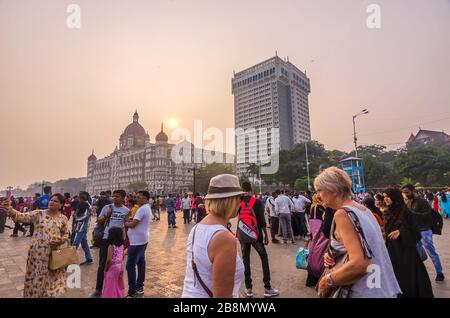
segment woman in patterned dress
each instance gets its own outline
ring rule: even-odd
[[[13,209],[9,200],[5,201],[4,206],[7,210],[8,215],[16,222],[27,223],[33,223],[35,229],[28,254],[24,288],[24,298],[54,298],[66,293],[66,269],[64,268],[53,271],[49,269],[49,259],[52,250],[69,241],[67,217],[61,213],[64,205],[64,197],[60,194],[55,194],[51,197],[47,210],[36,210],[26,213],[21,213]]]

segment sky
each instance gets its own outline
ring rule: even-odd
[[[149,133],[152,142],[160,129],[160,123],[176,117],[180,127],[192,128],[194,120],[202,120],[204,129],[214,126],[223,130],[234,127],[233,97],[231,91],[233,69],[237,72],[274,56],[286,57],[301,70],[305,70],[311,82],[309,101],[312,138],[324,144],[326,149],[352,150],[352,116],[366,107],[370,114],[356,118],[359,144],[385,144],[389,149],[401,147],[412,132],[416,133],[419,128],[450,132],[450,0],[276,0],[170,0],[0,0],[0,133],[2,140],[0,155],[0,189],[10,186],[25,187],[33,181],[86,176],[86,162],[93,149],[99,159],[113,151],[125,127],[131,122],[134,111],[138,110],[141,124]],[[382,11],[380,29],[367,28],[367,6],[377,3]],[[67,6],[74,3],[81,8],[81,28],[73,29],[67,27]]]

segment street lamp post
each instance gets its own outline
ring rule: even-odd
[[[193,170],[193,195],[195,195],[196,191],[195,193],[196,187],[196,180],[195,174],[196,170],[195,172],[196,168],[195,170],[195,165],[194,163]]]
[[[311,191],[310,180],[309,164],[308,153],[308,141],[306,141],[305,144],[305,148],[306,162],[307,176],[308,186],[308,190]]]
[[[358,157],[357,148],[357,138],[356,133],[355,118],[361,115],[367,114],[370,112],[366,109],[363,109],[363,110],[352,117],[353,122],[354,138],[355,151],[355,155],[356,159]]]
[[[259,178],[259,192],[261,195],[262,191],[262,187],[261,172],[261,164],[258,166],[259,170],[258,168]]]

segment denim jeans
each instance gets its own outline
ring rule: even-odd
[[[152,210],[152,214],[154,218],[159,219],[160,217],[159,209],[155,209],[157,208],[153,209]]]
[[[85,254],[85,258],[87,262],[88,261],[92,260],[92,255],[91,257],[90,249],[87,238],[87,233],[85,232],[77,232],[74,239],[73,244],[77,249],[81,243],[82,248]]]
[[[126,268],[128,276],[129,290],[129,294],[135,294],[138,289],[143,288],[145,279],[146,264],[145,257],[145,252],[147,244],[142,245],[129,246],[128,258],[126,264]],[[136,279],[136,264],[138,269],[138,274]]]
[[[190,209],[184,209],[183,212],[184,223],[187,224],[185,223],[189,223],[191,222],[190,219]]]
[[[175,211],[170,211],[166,212],[168,213],[168,225],[176,225],[176,222]]]
[[[263,273],[263,278],[264,286],[267,290],[271,288],[270,277],[270,273],[268,257],[265,247],[261,237],[257,242],[251,243],[241,243],[242,257],[245,269],[245,284],[247,289],[251,289],[252,287],[251,269],[250,264],[250,255],[251,247],[253,246],[260,257],[262,265]]]
[[[99,261],[97,273],[96,290],[97,291],[102,292],[103,288],[104,275],[104,271],[106,263],[107,258],[108,246],[108,241],[104,239],[102,239],[100,243],[99,252]]]
[[[439,256],[436,251],[433,241],[432,236],[433,236],[431,228],[430,230],[422,231],[421,234],[422,238],[420,242],[417,244],[419,249],[422,245],[424,247],[431,259],[434,265],[437,274],[442,273],[442,267]]]
[[[294,239],[291,221],[291,214],[289,213],[280,213],[279,218],[280,223],[281,227],[282,234],[283,236],[283,240],[286,241],[289,239],[292,239],[290,240],[294,241]]]
[[[293,234],[295,236],[304,236],[308,235],[308,229],[306,223],[306,219],[305,212],[293,212],[292,216]]]
[[[190,218],[190,223],[193,219],[194,221],[196,217],[196,209],[191,209]]]
[[[276,235],[278,234],[279,230],[279,217],[277,217],[271,216],[270,218],[271,230],[271,234],[272,240],[275,239],[276,239]]]

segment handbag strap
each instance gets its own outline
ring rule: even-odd
[[[196,264],[194,260],[194,247],[195,237],[197,226],[197,224],[194,229],[191,250],[192,248],[191,255],[191,263],[193,271],[197,279],[202,287],[211,299],[212,297],[213,299],[213,294],[211,290],[209,289],[201,278]]]

